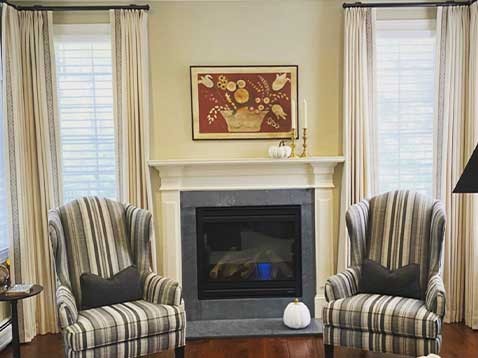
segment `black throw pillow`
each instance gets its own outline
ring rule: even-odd
[[[365,259],[362,264],[361,280],[359,289],[361,293],[379,294],[383,295],[398,296],[419,299],[421,299],[420,283],[419,282],[420,277],[419,264],[409,264],[393,271],[372,260]]]
[[[80,275],[81,296],[82,300],[81,309],[86,309],[104,306],[119,303],[137,300],[142,298],[142,292],[140,274],[135,266],[129,266],[108,279],[103,278],[97,275],[90,273],[84,273]]]

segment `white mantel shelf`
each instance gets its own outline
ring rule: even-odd
[[[159,191],[178,190],[219,190],[250,189],[311,188],[333,188],[333,172],[337,164],[344,162],[344,158],[339,156],[322,156],[320,157],[313,157],[286,159],[277,159],[263,158],[211,160],[202,159],[156,160],[149,160],[148,165],[158,171],[161,181]]]
[[[159,175],[159,185],[152,189],[159,193],[159,240],[162,251],[162,270],[165,276],[182,281],[181,240],[181,191],[213,190],[247,190],[296,189],[302,188],[314,190],[316,269],[316,285],[315,308],[316,317],[321,318],[322,308],[325,304],[324,287],[326,279],[333,274],[333,219],[334,205],[333,200],[334,180],[334,170],[337,165],[344,162],[344,157],[308,157],[279,160],[266,158],[213,160],[200,159],[170,160],[152,160],[148,162],[151,175]]]
[[[161,167],[183,166],[214,165],[226,165],[249,164],[269,164],[292,165],[299,163],[308,164],[316,163],[331,164],[336,164],[344,162],[344,157],[340,156],[316,156],[312,157],[280,159],[262,158],[249,158],[227,159],[179,159],[157,160],[151,160],[147,162],[149,166],[158,168]]]

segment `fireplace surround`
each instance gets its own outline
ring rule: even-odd
[[[306,303],[314,314],[315,277],[314,202],[314,192],[310,189],[283,189],[281,190],[245,190],[223,191],[185,191],[180,194],[182,267],[182,276],[187,285],[183,285],[183,294],[189,320],[250,319],[255,318],[274,318],[281,317],[284,308],[294,297],[298,297]],[[297,246],[294,250],[296,257],[300,257],[300,269],[296,270],[296,275],[298,286],[281,288],[296,290],[297,296],[283,291],[276,294],[271,294],[269,282],[248,281],[249,287],[243,287],[238,296],[226,291],[227,296],[222,292],[214,297],[201,297],[200,288],[201,274],[199,261],[209,261],[200,247],[201,226],[197,220],[206,212],[214,214],[221,214],[226,217],[226,223],[234,213],[234,219],[244,230],[242,237],[232,237],[230,232],[228,239],[248,245],[254,250],[254,245],[249,241],[256,241],[259,237],[270,246],[271,241],[280,240],[279,236],[290,239],[294,238]],[[212,247],[222,254],[227,245],[220,235],[219,237],[212,237]],[[282,210],[283,222],[295,225],[285,225],[282,229],[269,225],[279,216]],[[286,245],[281,244],[279,255],[286,256]],[[218,215],[211,215],[219,224],[224,218],[217,218]],[[256,221],[256,225],[250,225],[251,215]],[[255,235],[251,227],[256,229]]]
[[[334,217],[338,211],[337,193],[334,194],[334,168],[344,161],[343,157],[308,157],[283,160],[277,160],[264,158],[224,159],[185,159],[149,160],[152,186],[155,190],[154,213],[156,229],[155,249],[158,255],[158,269],[163,275],[182,281],[184,290],[197,289],[197,276],[191,276],[190,267],[196,268],[196,251],[190,251],[197,244],[195,219],[184,223],[184,215],[195,218],[195,212],[184,203],[185,196],[192,199],[199,193],[207,193],[216,204],[202,202],[194,207],[257,205],[294,205],[294,202],[276,202],[277,196],[269,196],[270,201],[245,203],[254,192],[266,192],[283,193],[296,190],[308,194],[308,204],[312,210],[302,210],[301,222],[308,219],[314,229],[309,235],[314,246],[305,250],[314,260],[312,267],[302,267],[302,275],[314,275],[308,279],[303,279],[303,298],[309,297],[307,304],[317,319],[321,318],[322,307],[325,303],[324,286],[326,279],[334,273]],[[250,317],[281,317],[283,308],[290,301],[290,297],[250,298],[241,299],[240,303],[234,299],[220,299],[198,300],[197,295],[191,299],[185,295],[190,330],[188,336],[192,333],[192,322],[216,322],[214,319],[239,320]],[[215,335],[221,333],[233,335],[238,326],[244,326],[244,331],[251,331],[251,325],[246,322],[227,328],[216,323],[209,325]],[[206,325],[202,323],[198,326],[198,332],[209,332]],[[262,302],[256,311],[248,303]],[[183,238],[191,234],[191,241],[186,245]],[[239,197],[227,195],[229,193],[244,193]],[[304,242],[302,242],[302,256],[304,253]],[[304,225],[302,225],[302,237],[304,237]],[[207,321],[198,321],[202,317]],[[263,318],[256,321],[263,322]]]

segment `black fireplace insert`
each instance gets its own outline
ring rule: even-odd
[[[301,205],[285,205],[283,206],[253,206],[207,207],[196,208],[197,238],[198,296],[200,300],[215,299],[265,297],[298,297],[302,296],[301,253]]]

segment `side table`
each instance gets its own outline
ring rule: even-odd
[[[14,358],[20,358],[20,344],[18,322],[18,318],[17,305],[18,301],[24,299],[38,295],[44,288],[40,285],[35,284],[31,289],[29,293],[25,294],[21,294],[13,296],[8,296],[4,294],[0,294],[0,301],[10,302],[11,306],[12,332],[12,342],[13,354]]]

